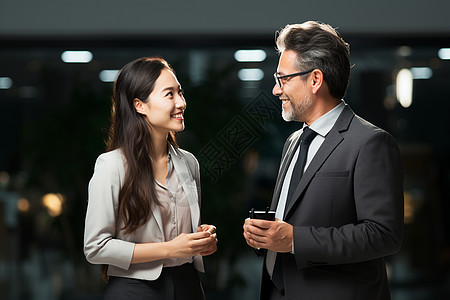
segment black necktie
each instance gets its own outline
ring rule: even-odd
[[[300,148],[298,158],[295,165],[291,178],[285,207],[288,208],[290,202],[297,187],[301,177],[302,177],[305,166],[309,146],[311,142],[317,134],[317,133],[308,127],[305,127],[300,137],[299,148]]]
[[[285,208],[287,209],[294,193],[297,187],[303,172],[305,166],[308,149],[311,142],[317,134],[316,132],[312,130],[308,127],[305,127],[299,141],[299,154],[292,174],[287,197],[286,202]],[[279,291],[283,290],[283,276],[281,266],[281,257],[275,252],[269,250],[267,253],[266,264],[268,272],[271,276],[272,281],[275,286]]]

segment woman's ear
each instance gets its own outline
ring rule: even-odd
[[[323,83],[323,73],[320,69],[316,69],[314,70],[313,70],[311,75],[312,83],[312,90],[313,94],[316,94],[322,85]]]
[[[140,99],[136,98],[134,100],[134,106],[136,110],[139,114],[146,115],[145,113],[144,104]]]

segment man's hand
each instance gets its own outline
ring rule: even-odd
[[[293,226],[278,219],[274,221],[269,221],[258,219],[246,219],[243,227],[244,231],[243,235],[248,245],[257,249],[262,248],[271,250],[277,252],[292,252],[293,230]]]

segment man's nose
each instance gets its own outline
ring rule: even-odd
[[[275,84],[272,91],[273,95],[277,96],[282,94],[283,91],[282,90],[278,85],[279,84]]]

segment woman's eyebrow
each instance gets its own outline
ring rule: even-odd
[[[163,89],[161,92],[170,91],[172,91],[177,90],[177,91],[182,89],[181,86],[182,85],[177,85],[179,86],[169,86]]]

